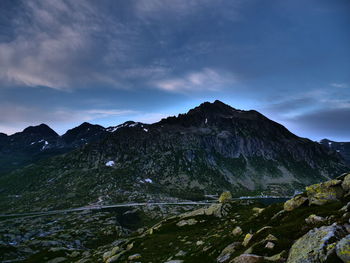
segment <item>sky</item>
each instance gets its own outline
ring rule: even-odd
[[[68,1],[0,0],[0,131],[9,134],[19,131],[30,125],[45,123],[61,134],[85,121],[106,126],[112,126],[131,120],[152,123],[168,116],[183,113],[205,101],[221,100],[235,108],[244,110],[255,109],[271,119],[284,125],[295,134],[315,140],[327,138],[339,141],[350,141],[350,1],[346,0],[139,0]]]

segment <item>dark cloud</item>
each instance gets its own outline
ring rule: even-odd
[[[321,139],[323,138],[334,139],[342,141],[348,141],[350,137],[350,107],[346,108],[328,109],[318,111],[294,117],[287,121],[292,125],[298,127],[298,134],[308,134],[315,138]]]

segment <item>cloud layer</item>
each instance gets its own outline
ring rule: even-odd
[[[0,117],[0,130],[11,132],[25,125],[49,122],[58,130],[62,130],[69,125],[88,120],[109,126],[131,118],[140,119],[145,116],[153,120],[168,113],[183,112],[205,100],[221,99],[237,108],[260,110],[272,119],[282,122],[299,135],[317,139],[321,137],[344,138],[350,140],[348,127],[342,124],[348,112],[350,93],[350,77],[348,73],[350,67],[349,2],[344,0],[326,1],[313,0],[305,2],[298,1],[220,0],[133,0],[127,1],[117,0],[95,1],[89,0],[25,1],[2,0],[0,4],[0,109],[4,116]],[[322,123],[331,123],[326,128]]]

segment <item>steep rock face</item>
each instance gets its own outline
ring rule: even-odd
[[[164,119],[157,123],[149,125],[140,123],[128,122],[118,126],[108,128],[109,134],[102,139],[90,144],[73,152],[24,169],[10,175],[13,179],[8,182],[4,180],[4,194],[17,194],[30,191],[33,196],[39,195],[42,203],[50,203],[65,200],[66,205],[83,205],[104,195],[114,201],[138,199],[144,200],[146,194],[171,196],[189,198],[230,190],[235,196],[253,194],[285,195],[293,193],[295,189],[301,189],[306,185],[319,182],[342,172],[347,168],[337,154],[330,152],[320,144],[296,136],[281,125],[270,120],[258,112],[237,110],[219,101],[213,103],[204,103],[185,114]],[[71,200],[67,201],[66,193],[71,193]],[[21,183],[13,185],[15,180]]]

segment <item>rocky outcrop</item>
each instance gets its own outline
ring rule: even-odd
[[[287,263],[312,263],[333,262],[337,262],[336,249],[337,242],[347,235],[347,232],[344,227],[335,224],[330,226],[325,226],[318,228],[313,229],[296,241],[291,248],[288,258]]]
[[[305,203],[309,199],[303,195],[296,195],[296,196],[289,200],[284,203],[284,210],[286,211],[290,211],[294,210],[294,209],[299,207]]]
[[[344,191],[342,187],[342,180],[338,180],[334,179],[336,180],[332,180],[322,183],[316,184],[306,187],[306,191],[308,198],[310,204],[321,205],[331,202],[336,201],[343,197],[344,193]]]

